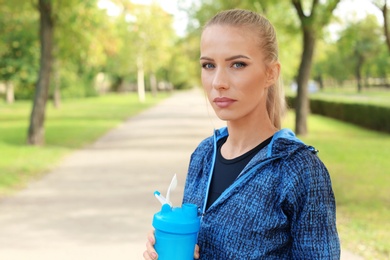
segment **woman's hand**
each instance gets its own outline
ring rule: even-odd
[[[154,248],[155,240],[154,231],[150,231],[152,232],[148,233],[146,247],[146,251],[144,251],[143,256],[145,260],[154,260],[158,259],[158,257],[157,253]],[[197,245],[195,245],[194,254],[194,259],[199,259],[200,256],[199,251],[199,246]]]
[[[199,259],[200,256],[199,251],[199,247],[196,243],[194,253],[194,259]]]
[[[144,259],[147,260],[154,260],[158,259],[158,257],[157,253],[154,248],[155,241],[154,232],[155,231],[151,231],[147,236],[146,250],[143,254]]]

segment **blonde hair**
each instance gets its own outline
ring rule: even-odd
[[[265,57],[265,61],[267,64],[275,62],[278,62],[278,46],[275,29],[268,19],[261,15],[252,11],[237,9],[233,9],[220,12],[205,24],[203,30],[212,25],[226,25],[238,27],[247,27],[253,30],[256,36],[257,35],[260,48],[264,51]],[[282,83],[279,75],[275,84],[269,87],[268,90],[266,106],[268,115],[272,123],[277,129],[281,129],[281,120],[286,110],[286,103]]]

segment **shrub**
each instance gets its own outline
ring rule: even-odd
[[[317,99],[310,99],[310,109],[311,113],[321,115],[357,125],[370,129],[385,132],[390,132],[390,107],[387,107],[374,104],[360,103],[354,103],[338,101],[333,101],[320,99],[316,98]],[[288,95],[287,100],[289,107],[294,108],[295,106],[295,97],[289,96]]]

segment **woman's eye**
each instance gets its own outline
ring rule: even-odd
[[[235,68],[239,68],[237,69],[242,68],[246,67],[246,64],[242,62],[237,62],[233,64],[232,67]]]
[[[211,69],[215,67],[213,64],[209,63],[204,63],[203,65],[202,63],[202,68],[207,69]]]

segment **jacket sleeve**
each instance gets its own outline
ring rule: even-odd
[[[291,224],[292,250],[293,259],[315,259],[319,260],[326,259],[340,259],[340,246],[336,226],[336,217],[335,200],[328,171],[318,157],[310,152],[296,155],[292,157],[285,170],[287,173],[284,179],[285,194],[284,203],[284,210],[289,219]]]

